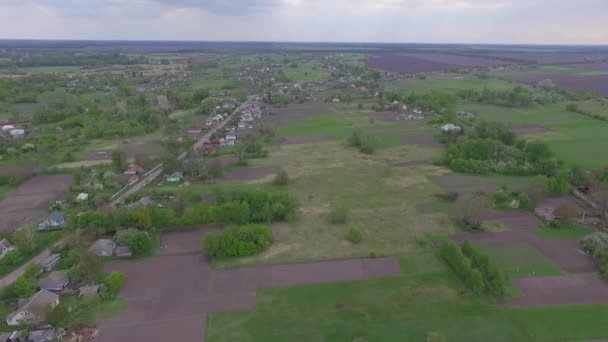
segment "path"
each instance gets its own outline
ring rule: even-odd
[[[138,261],[118,261],[108,264],[108,270],[126,272],[127,281],[120,295],[130,301],[131,308],[128,314],[101,323],[102,332],[99,338],[99,342],[143,342],[166,341],[199,342],[204,340],[206,320],[208,313],[252,309],[255,305],[255,291],[262,288],[370,279],[382,277],[400,276],[401,272],[397,260],[393,258],[339,260],[311,263],[266,266],[218,271],[212,270],[207,258],[199,254],[183,254],[191,251],[198,252],[202,231],[173,233],[167,238],[163,238],[163,255]]]
[[[508,231],[495,233],[459,234],[453,238],[458,242],[462,242],[466,239],[478,245],[493,246],[506,246],[523,242],[532,245],[563,269],[567,274],[562,276],[552,277],[537,277],[516,279],[512,282],[523,292],[521,297],[510,299],[504,303],[506,307],[524,307],[599,303],[608,303],[608,285],[599,277],[594,259],[580,250],[577,240],[551,240],[541,239],[533,231],[541,226],[541,222],[531,214],[520,211],[510,211],[491,215],[492,219],[501,222],[510,229]]]
[[[159,164],[159,169],[144,176],[136,183],[117,198],[110,203],[110,208],[115,208],[131,195],[145,187],[158,177],[163,174],[163,169],[162,164]],[[258,95],[252,95],[242,104],[229,116],[219,124],[214,127],[197,141],[194,144],[192,148],[195,151],[201,148],[204,144],[208,142],[213,134],[226,126],[234,116],[238,114],[242,109],[255,99]],[[179,155],[178,160],[182,160],[187,156],[186,152]]]

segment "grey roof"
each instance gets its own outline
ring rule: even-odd
[[[29,342],[48,342],[53,341],[55,340],[55,336],[54,329],[50,328],[46,329],[44,329],[32,331],[29,333],[27,338]]]
[[[63,221],[64,219],[64,214],[59,211],[54,211],[48,216],[49,220],[58,221]]]
[[[68,286],[69,282],[66,271],[53,271],[48,275],[44,278],[40,279],[38,283],[41,289],[63,289]]]
[[[34,294],[31,298],[26,304],[11,315],[15,314],[22,311],[28,311],[33,313],[37,315],[46,314],[55,302],[59,300],[59,296],[56,294],[45,290],[41,290]]]
[[[116,255],[120,257],[131,257],[132,255],[132,253],[129,247],[125,246],[118,246],[115,251]]]
[[[0,239],[0,245],[5,247],[6,249],[13,248],[15,247],[6,239],[2,239],[1,241]]]
[[[100,286],[98,285],[94,285],[90,286],[83,286],[79,288],[79,295],[87,297],[88,296],[97,295],[99,291]]]
[[[44,267],[47,265],[49,265],[58,261],[61,257],[62,256],[58,253],[56,253],[50,255],[39,263],[40,266]]]
[[[98,256],[112,256],[116,247],[116,243],[110,239],[99,239],[92,243],[88,250],[91,253]]]

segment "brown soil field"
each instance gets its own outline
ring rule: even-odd
[[[143,156],[154,159],[161,158],[169,156],[169,152],[163,147],[161,143],[157,142],[135,142],[127,145],[123,148],[126,155],[130,158],[134,158],[138,156]]]
[[[402,55],[409,57],[417,58],[441,64],[465,67],[488,67],[505,65],[512,64],[503,60],[502,60],[472,56],[448,54],[442,53],[410,53]]]
[[[515,284],[523,293],[522,297],[510,300],[504,304],[508,307],[526,307],[560,305],[594,304],[608,303],[608,286],[600,277],[597,273],[588,273],[584,274],[575,274],[553,277],[538,277],[515,280]]]
[[[588,63],[572,64],[568,65],[569,68],[572,68],[580,70],[593,71],[608,71],[608,62],[596,62],[592,63]]]
[[[325,135],[319,135],[317,136],[303,136],[293,137],[277,138],[272,141],[272,145],[290,145],[297,144],[314,143],[328,141],[333,140],[332,137]]]
[[[60,190],[71,185],[73,181],[73,177],[70,173],[65,175],[37,176],[25,182],[18,187],[7,194],[5,198],[0,204],[0,215],[3,219],[0,223],[0,231],[15,229],[25,224],[31,223],[38,219],[42,218],[48,214],[48,206],[51,200],[55,198]]]
[[[0,165],[0,176],[7,177],[25,177],[34,175],[39,173],[42,171],[42,167],[36,163],[32,162],[21,162],[23,163],[4,165]]]
[[[273,175],[278,173],[280,169],[279,167],[258,167],[254,168],[242,168],[227,172],[222,179],[224,181],[252,181],[262,179],[268,176]]]
[[[303,122],[307,117],[327,114],[333,103],[321,101],[312,101],[299,104],[290,104],[289,106],[281,108],[273,108],[269,114],[264,116],[262,120],[267,127],[277,127],[283,125]]]
[[[548,75],[544,74],[538,75],[530,74],[516,78],[519,82],[531,85],[535,85],[546,79],[551,79],[557,86],[574,90],[595,92],[603,96],[608,96],[608,75],[594,75],[590,76],[570,75]]]
[[[255,291],[261,288],[341,281],[348,281],[398,276],[402,273],[396,259],[390,258],[341,260],[304,264],[278,265],[220,271],[213,271],[206,257],[196,254],[187,255],[167,255],[135,261],[111,261],[106,266],[106,271],[118,271],[127,273],[127,279],[120,296],[130,301],[130,311],[122,316],[100,322],[101,331],[98,342],[135,342],[164,341],[199,342],[205,340],[205,323],[207,313],[250,309],[255,306]],[[192,239],[199,243],[203,234],[208,230],[202,230],[172,233],[162,239],[166,250],[186,252],[193,249]]]
[[[533,134],[544,133],[549,131],[550,130],[541,125],[521,125],[523,126],[519,126],[513,127],[513,131],[517,134],[524,135]]]
[[[366,62],[367,67],[370,68],[378,69],[396,73],[403,73],[408,74],[430,72],[450,69],[458,66],[434,62],[429,60],[397,54],[382,54],[384,55],[370,56]]]

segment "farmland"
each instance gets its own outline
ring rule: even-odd
[[[17,271],[0,294],[6,312],[16,309],[17,291],[24,282],[38,283],[47,273],[35,274],[21,266],[39,252],[60,254],[58,269],[68,273],[75,294],[80,285],[99,284],[102,290],[95,304],[66,294],[48,322],[71,331],[82,325],[100,328],[99,342],[156,340],[211,341],[401,341],[405,340],[494,341],[596,340],[608,338],[608,329],[597,317],[608,313],[608,295],[602,253],[588,250],[581,240],[604,241],[597,235],[606,223],[603,202],[608,162],[605,140],[608,133],[604,51],[549,47],[431,46],[287,45],[169,42],[161,48],[125,48],[128,53],[95,52],[95,48],[49,51],[42,61],[19,49],[0,52],[5,77],[0,78],[0,118],[4,120],[0,150],[0,204],[2,237],[15,242],[19,255],[0,260],[3,273]],[[67,220],[51,234],[35,231],[53,223],[42,220],[57,211]]]

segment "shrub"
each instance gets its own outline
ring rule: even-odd
[[[19,298],[28,298],[35,294],[38,288],[37,282],[35,277],[29,277],[24,274],[16,279],[13,285],[14,287],[14,291],[15,295]]]
[[[580,242],[581,249],[593,257],[597,257],[601,251],[608,248],[608,233],[602,232],[596,232],[591,234],[584,237]]]
[[[109,300],[117,297],[126,279],[126,274],[119,272],[111,272],[106,278],[103,283],[102,289],[101,290],[101,294],[102,298]]]
[[[456,207],[457,217],[460,222],[467,227],[474,229],[480,229],[484,219],[483,214],[487,213],[491,208],[491,203],[487,196],[478,194],[469,194],[458,198],[456,202]]]
[[[500,298],[504,297],[506,295],[509,282],[506,275],[491,258],[472,246],[467,240],[463,245],[462,250],[463,254],[467,256],[471,261],[473,266],[481,272],[484,282],[486,292],[490,295]]]
[[[363,236],[361,230],[357,228],[353,227],[351,228],[350,228],[347,234],[347,240],[355,244],[361,243],[363,239]]]
[[[117,232],[117,244],[128,246],[133,255],[137,257],[149,255],[153,253],[155,246],[154,241],[150,234],[146,232],[133,229],[129,229]]]
[[[288,185],[289,181],[289,177],[287,172],[285,170],[281,169],[275,177],[273,181],[273,184],[276,186],[284,186]]]
[[[439,251],[439,255],[448,265],[467,287],[475,294],[483,294],[485,285],[481,273],[472,266],[471,262],[454,243],[450,241],[445,243]]]
[[[223,258],[230,257],[238,257],[256,255],[264,251],[273,243],[274,239],[272,232],[269,227],[261,225],[247,225],[245,226],[232,226],[221,231],[208,234],[204,239],[202,245],[202,249],[205,254],[215,257]]]
[[[555,215],[560,221],[564,223],[568,223],[575,222],[578,217],[578,210],[577,206],[571,203],[564,203],[557,207],[555,211]]]
[[[365,135],[360,131],[356,130],[351,135],[348,140],[348,144],[351,146],[357,147],[361,153],[368,154],[372,154],[375,152],[377,143],[375,139],[371,136]]]
[[[341,207],[337,207],[332,209],[331,210],[328,214],[328,222],[332,224],[344,224],[347,222],[349,214],[349,210],[347,208]]]

